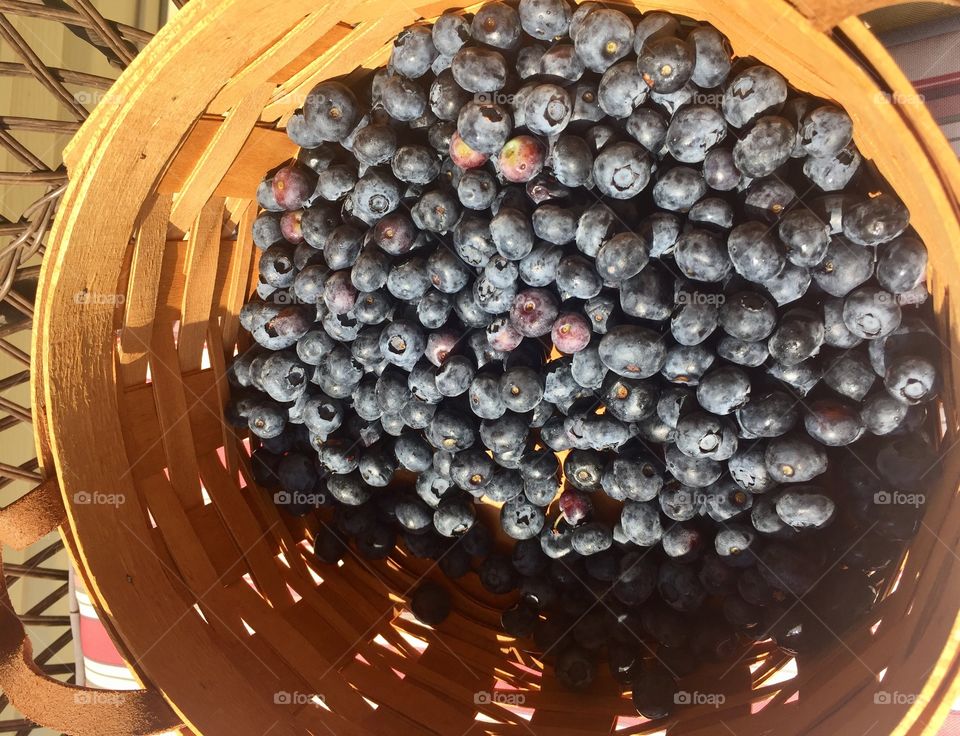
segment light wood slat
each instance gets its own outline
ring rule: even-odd
[[[219,315],[221,323],[223,353],[225,358],[231,358],[237,342],[240,327],[239,313],[248,295],[247,287],[251,270],[251,260],[248,255],[253,247],[252,227],[258,211],[256,202],[250,199],[245,205],[239,218],[237,241],[231,249],[229,262],[230,266],[226,279],[226,283],[223,293]]]
[[[212,298],[216,281],[220,252],[219,247],[223,223],[224,199],[216,198],[206,203],[197,218],[190,232],[186,259],[186,273],[177,346],[181,370],[200,369],[203,349],[207,334],[210,315],[213,307]]]
[[[292,597],[279,573],[281,564],[271,556],[269,544],[264,544],[272,535],[272,528],[261,528],[243,497],[238,491],[224,469],[211,454],[197,459],[200,476],[211,498],[233,538],[243,560],[258,588],[275,608],[282,608],[292,604]]]
[[[126,294],[124,324],[120,334],[119,355],[121,375],[125,386],[142,384],[146,378],[149,350],[153,328],[153,318],[156,311],[159,284],[171,202],[170,197],[156,196],[147,209],[147,213],[138,231]]]
[[[161,475],[155,475],[141,482],[144,499],[157,525],[157,531],[170,555],[172,565],[167,570],[172,579],[178,580],[184,589],[184,595],[198,603],[209,625],[225,636],[231,629],[237,634],[245,634],[237,612],[223,604],[223,599],[216,596],[216,592],[222,585],[221,580],[207,555],[198,533],[167,480]]]
[[[301,106],[310,90],[322,80],[344,74],[356,68],[358,60],[365,59],[377,48],[383,47],[399,28],[416,20],[417,16],[403,5],[391,4],[387,13],[383,16],[363,21],[327,52],[283,85],[273,101],[265,107],[262,118],[266,120],[280,119],[284,124],[294,110]]]
[[[267,172],[275,168],[296,155],[298,149],[290,140],[284,131],[258,126],[252,131],[214,192],[215,196],[249,199],[255,194],[257,185]],[[180,192],[191,173],[194,162],[201,156],[221,126],[221,119],[203,118],[190,130],[160,181],[157,191],[166,195]]]
[[[275,84],[265,83],[251,89],[227,114],[223,123],[193,166],[174,204],[169,219],[174,226],[186,231],[198,216],[203,206],[212,196],[233,162],[237,151],[245,144],[259,119],[263,106],[273,93]]]
[[[283,82],[275,77],[313,48],[316,41],[341,19],[343,8],[335,3],[331,3],[311,14],[260,55],[239,74],[233,77],[208,107],[209,112],[220,114],[235,106],[249,94],[251,90],[267,81]]]

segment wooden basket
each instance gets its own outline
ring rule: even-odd
[[[192,0],[133,63],[76,137],[67,155],[71,180],[46,254],[34,331],[35,426],[47,483],[0,514],[0,539],[23,544],[58,524],[112,635],[146,687],[134,693],[96,693],[62,686],[38,674],[20,623],[0,608],[0,685],[26,716],[71,734],[148,734],[186,723],[195,733],[214,734],[535,734],[539,736],[670,731],[687,734],[933,734],[955,697],[960,637],[960,509],[955,501],[960,469],[956,453],[947,453],[921,531],[909,550],[901,575],[864,627],[820,654],[797,662],[761,643],[722,679],[713,671],[683,682],[684,689],[727,693],[724,705],[687,706],[669,723],[639,723],[629,699],[608,679],[580,698],[562,692],[536,661],[498,633],[499,604],[469,576],[454,589],[455,613],[433,633],[403,615],[405,594],[427,566],[398,552],[381,564],[348,559],[340,570],[319,569],[309,553],[310,525],[280,515],[267,494],[253,485],[246,446],[221,418],[228,390],[224,369],[239,339],[238,311],[256,281],[255,250],[249,240],[259,177],[296,152],[281,128],[315,82],[386,62],[390,39],[407,24],[439,15],[449,3],[409,8],[405,3],[299,0]],[[854,118],[857,144],[908,205],[914,226],[930,247],[930,289],[944,344],[957,345],[958,306],[947,287],[960,273],[960,165],[904,76],[855,14],[882,3],[763,0],[662,0],[630,3],[644,11],[656,7],[710,22],[728,36],[736,52],[774,66],[801,90],[839,102]],[[944,448],[951,448],[957,432],[957,355],[948,349]],[[499,688],[514,693],[520,708],[502,706],[487,696]],[[892,693],[890,705],[875,704],[877,691]]]

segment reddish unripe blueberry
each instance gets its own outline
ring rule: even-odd
[[[531,180],[541,172],[544,166],[545,152],[543,145],[535,137],[524,135],[512,138],[504,145],[499,154],[499,165],[502,176],[508,181],[521,183]]]
[[[381,218],[373,228],[373,239],[380,248],[391,255],[403,255],[411,250],[415,237],[415,227],[410,217],[404,212],[396,211]]]
[[[281,232],[285,240],[293,244],[299,244],[303,242],[304,238],[301,224],[303,213],[302,209],[283,213],[280,222]]]
[[[282,168],[275,173],[272,184],[274,197],[278,205],[287,211],[301,209],[310,197],[313,191],[313,184],[309,175],[300,167],[291,165]]]
[[[554,293],[545,289],[537,288],[531,288],[518,293],[514,300],[510,315],[511,322],[518,332],[526,337],[539,337],[550,332],[559,311],[558,299]]]
[[[489,157],[485,154],[474,150],[463,141],[458,132],[454,132],[451,137],[449,151],[451,160],[459,167],[464,170],[468,169],[477,168],[485,164]]]
[[[559,315],[552,328],[551,335],[554,346],[562,353],[571,354],[581,351],[588,345],[591,337],[591,328],[589,322],[583,315],[573,312],[567,312]]]
[[[323,299],[328,309],[335,314],[345,314],[354,308],[358,293],[351,280],[351,274],[349,270],[342,270],[330,274],[324,286]]]
[[[558,502],[559,509],[563,517],[571,526],[575,526],[586,520],[592,515],[593,509],[593,505],[587,493],[571,489],[566,489],[560,496]]]

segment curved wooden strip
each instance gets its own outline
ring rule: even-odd
[[[165,732],[179,727],[182,722],[157,691],[150,690],[121,691],[84,688],[67,685],[44,674],[34,662],[31,644],[22,623],[13,611],[0,561],[0,687],[13,705],[26,717],[37,723],[78,736],[143,736]]]
[[[64,523],[67,518],[56,477],[51,477],[36,488],[7,506],[0,509],[0,545],[6,544],[21,551]]]
[[[913,0],[790,0],[794,5],[808,18],[815,28],[825,31],[839,25],[844,21],[871,11],[887,7],[915,2]],[[960,0],[937,0],[946,5],[960,5]]]

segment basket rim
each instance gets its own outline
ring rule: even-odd
[[[114,378],[109,370],[97,372],[84,391],[64,383],[77,369],[74,361],[90,346],[108,346],[112,325],[105,311],[93,305],[72,322],[62,304],[73,285],[83,281],[81,273],[70,271],[85,260],[78,252],[89,239],[83,226],[99,221],[82,201],[105,189],[105,176],[101,169],[107,161],[126,162],[132,171],[161,170],[175,149],[165,141],[147,153],[147,164],[129,165],[129,133],[118,127],[149,108],[146,87],[183,56],[187,40],[196,42],[243,20],[252,8],[266,16],[265,7],[277,11],[268,0],[247,0],[243,3],[218,3],[213,0],[194,0],[150,44],[119,80],[116,88],[126,99],[120,108],[91,117],[79,139],[84,147],[75,149],[70,183],[51,236],[48,257],[43,268],[37,302],[41,311],[34,330],[34,389],[37,399],[39,445],[50,450],[41,456],[59,475],[78,562],[92,597],[107,611],[124,611],[122,586],[99,577],[93,566],[106,562],[88,539],[122,539],[116,532],[91,533],[102,521],[72,502],[73,495],[82,486],[81,466],[89,475],[93,470],[91,458],[104,458],[104,452],[63,434],[55,426],[93,428],[81,414],[91,409],[79,399],[102,398],[110,411],[116,408],[116,398],[109,400]],[[944,232],[959,235],[956,182],[960,180],[960,167],[955,165],[933,181],[920,185],[921,192],[933,193],[934,206],[943,216]],[[729,29],[721,17],[721,6],[749,9],[749,4],[738,0],[726,0],[708,11],[697,2],[617,3],[641,8],[670,6],[671,11],[709,21],[726,33]],[[830,43],[783,0],[769,0],[770,10],[798,25],[806,42],[825,50]],[[953,623],[935,672],[956,671],[960,647],[960,625],[957,620],[958,603],[953,609]],[[269,28],[287,28],[311,9],[312,2],[292,0]],[[923,688],[931,697],[919,701],[904,715],[897,732],[905,733],[925,711],[933,695],[929,680]],[[916,127],[913,150],[931,157],[939,142],[928,128]],[[865,83],[869,81],[844,54],[843,71]],[[169,678],[149,678],[162,685],[175,708],[178,702]],[[119,614],[110,617],[121,640],[129,627]],[[882,116],[906,130],[907,124],[888,109]],[[135,219],[128,216],[136,204],[123,201],[124,214],[132,229]],[[144,669],[143,674],[172,671],[168,664]],[[196,642],[208,639],[210,633],[195,626]],[[803,69],[803,78],[814,78],[819,70]],[[76,336],[66,334],[66,322],[79,329]],[[938,168],[925,158],[925,170],[936,172]],[[950,571],[955,584],[960,565]],[[960,685],[954,684],[948,693],[955,696]],[[110,245],[119,253],[120,239]],[[884,108],[874,99],[874,108],[880,112]],[[203,80],[210,90],[216,81]],[[870,49],[871,57],[877,57],[877,49]],[[134,642],[127,652],[140,648]],[[869,39],[859,38],[858,47]],[[760,57],[777,68],[782,66]]]

